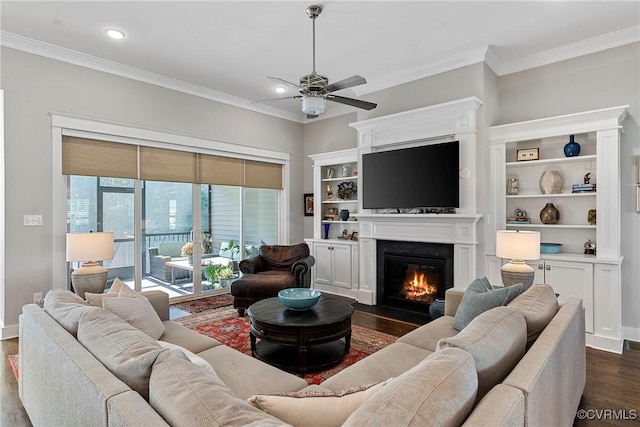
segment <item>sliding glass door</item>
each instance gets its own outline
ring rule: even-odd
[[[231,281],[239,276],[238,264],[241,259],[256,255],[260,244],[278,244],[277,219],[279,190],[250,188],[237,186],[198,184],[71,175],[68,180],[67,203],[67,232],[114,231],[115,243],[114,259],[102,262],[109,270],[109,286],[116,277],[138,290],[160,290],[169,294],[170,298],[188,298],[201,295],[227,292]],[[140,280],[136,282],[136,271],[140,272]]]

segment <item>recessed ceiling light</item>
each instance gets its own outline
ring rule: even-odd
[[[287,89],[286,88],[282,86],[277,86],[279,87],[275,87],[274,90],[278,93],[282,93],[286,92]]]
[[[122,39],[125,37],[125,33],[122,31],[117,29],[111,28],[107,28],[109,29],[105,29],[105,33],[111,38],[117,40]]]

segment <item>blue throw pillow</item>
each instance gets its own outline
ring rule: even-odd
[[[489,281],[485,276],[474,280],[466,290],[457,309],[454,320],[454,328],[459,331],[463,329],[476,317],[486,311],[499,306],[505,306],[520,294],[523,285],[521,283],[503,288],[492,288]]]

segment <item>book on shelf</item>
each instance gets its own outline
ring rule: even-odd
[[[506,222],[508,224],[530,224],[530,218],[521,218],[511,217],[507,217]]]
[[[595,184],[573,184],[572,187],[572,193],[595,192],[597,188]]]

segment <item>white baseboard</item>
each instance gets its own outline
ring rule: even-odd
[[[622,335],[625,340],[635,341],[636,342],[640,342],[640,328],[628,327],[623,326],[622,329]]]
[[[2,328],[0,334],[1,332],[0,340],[3,340],[18,337],[19,333],[19,327],[16,323],[16,325],[10,325]]]

